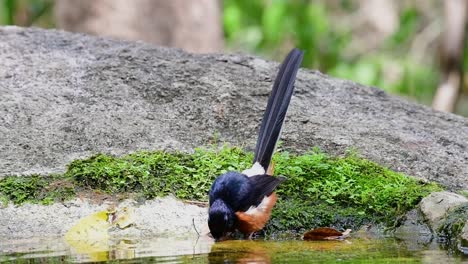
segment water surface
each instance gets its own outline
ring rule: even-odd
[[[20,263],[50,263],[73,262],[91,262],[152,263],[156,262],[173,263],[468,263],[468,258],[460,256],[454,256],[441,249],[434,242],[429,245],[410,244],[390,238],[352,238],[342,241],[301,241],[297,240],[281,241],[246,241],[236,240],[214,243],[208,238],[193,238],[151,238],[135,240],[121,239],[115,239],[103,241],[85,241],[69,244],[61,238],[38,238],[23,240],[0,241],[0,261]]]

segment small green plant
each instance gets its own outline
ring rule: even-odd
[[[400,173],[396,173],[373,162],[360,158],[355,154],[351,153],[344,157],[330,157],[318,150],[302,155],[294,155],[284,152],[274,156],[278,174],[287,176],[288,180],[278,188],[278,194],[281,198],[278,204],[279,209],[274,211],[274,220],[268,225],[274,229],[286,226],[290,229],[295,226],[299,231],[310,227],[311,223],[314,227],[333,225],[337,227],[355,228],[366,222],[376,221],[380,222],[392,220],[415,206],[421,198],[441,188],[433,184],[422,185],[416,181]]]
[[[69,179],[64,178],[58,175],[45,176],[35,175],[30,176],[14,177],[15,176],[5,178],[0,180],[0,199],[4,204],[9,201],[11,201],[16,204],[21,204],[27,202],[38,202],[44,204],[49,204],[55,201],[61,201],[69,199],[75,195],[75,190]]]
[[[199,148],[191,155],[178,152],[170,153],[162,151],[146,152],[138,152],[118,158],[102,154],[97,155],[88,159],[74,161],[68,167],[67,176],[72,177],[79,186],[90,188],[97,188],[110,193],[129,192],[139,192],[146,198],[153,198],[159,196],[167,195],[171,193],[182,199],[206,200],[208,191],[216,176],[230,170],[241,170],[248,167],[252,158],[251,154],[247,154],[238,148],[229,148],[225,147],[218,151]]]

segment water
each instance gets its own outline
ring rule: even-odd
[[[436,244],[424,245],[410,244],[390,238],[352,238],[342,241],[301,241],[297,240],[285,241],[244,241],[236,240],[214,243],[208,238],[194,238],[152,238],[136,240],[117,239],[102,241],[88,241],[69,244],[62,239],[40,238],[21,240],[0,241],[0,262],[29,263],[95,262],[144,263],[445,263],[468,263],[468,257],[454,256],[439,248]]]

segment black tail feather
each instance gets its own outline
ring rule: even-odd
[[[293,49],[284,60],[281,65],[274,83],[272,91],[265,111],[260,129],[255,152],[254,162],[259,162],[265,170],[268,168],[277,142],[279,138],[284,120],[293,92],[297,72],[302,62],[303,52],[297,49]]]

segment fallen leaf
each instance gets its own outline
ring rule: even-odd
[[[108,237],[108,229],[111,225],[108,220],[109,211],[100,211],[85,217],[79,220],[65,235],[65,239],[67,240],[92,239],[99,239]]]
[[[94,213],[79,220],[65,235],[65,240],[71,248],[74,253],[81,254],[86,254],[91,261],[104,261],[108,260],[109,240],[108,230],[111,225],[108,220],[109,214],[109,210]]]
[[[351,229],[348,229],[343,232],[340,232],[335,229],[326,227],[324,227],[320,228],[314,229],[305,233],[303,237],[304,240],[341,240],[349,236]]]
[[[126,207],[119,209],[111,206],[108,210],[100,211],[82,218],[65,234],[64,238],[74,252],[80,254],[86,254],[91,261],[104,261],[108,260],[109,242],[109,228],[116,226],[122,229],[134,224],[134,209]]]

